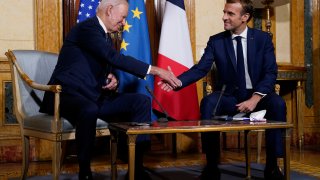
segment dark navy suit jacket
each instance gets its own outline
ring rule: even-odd
[[[182,82],[182,88],[198,80],[206,75],[212,67],[213,63],[215,63],[217,68],[216,69],[219,77],[215,83],[215,90],[221,89],[222,85],[226,84],[226,93],[233,94],[237,88],[236,84],[236,59],[232,41],[232,37],[230,31],[225,31],[218,34],[211,36],[208,42],[203,55],[198,64],[195,65],[189,70],[178,77]],[[247,41],[247,58],[249,75],[252,81],[253,91],[267,94],[274,91],[274,86],[277,75],[277,66],[274,51],[274,47],[270,35],[267,33],[256,29],[248,28]]]
[[[247,54],[248,70],[253,86],[252,92],[258,92],[267,94],[257,105],[258,110],[266,109],[267,111],[266,118],[278,121],[286,121],[286,110],[285,103],[282,98],[274,93],[274,85],[276,81],[277,73],[277,66],[274,51],[274,47],[270,35],[267,33],[259,30],[248,28],[247,37]],[[205,51],[198,64],[194,65],[191,69],[182,74],[178,77],[182,82],[182,88],[198,80],[206,75],[212,67],[213,63],[215,63],[218,76],[214,85],[215,90],[221,90],[222,85],[226,84],[225,96],[234,96],[225,100],[236,99],[237,90],[236,75],[236,58],[232,41],[232,34],[228,31],[211,36],[207,44]],[[266,130],[266,149],[267,157],[281,157],[283,153],[282,149],[281,130],[277,129],[278,130]],[[204,133],[201,135],[203,151],[209,154],[218,154],[220,151],[218,145],[220,137],[216,134]],[[201,108],[201,113],[202,119],[212,118],[212,115],[213,108],[211,103],[217,103],[217,93],[206,97],[205,101],[202,101]],[[236,107],[223,107],[225,111],[229,112],[238,110]],[[268,164],[277,163],[272,160],[267,158]],[[239,103],[234,101],[225,104],[230,104]],[[211,113],[207,110],[212,110]],[[210,97],[212,101],[209,101]],[[213,157],[209,155],[208,157]]]
[[[62,84],[62,92],[70,93],[77,92],[94,101],[96,101],[100,96],[102,92],[102,86],[105,81],[105,78],[107,66],[111,66],[125,71],[142,78],[146,77],[149,65],[141,61],[138,61],[129,56],[125,56],[120,54],[113,48],[111,44],[106,42],[106,34],[105,32],[99,23],[98,18],[95,16],[76,25],[70,32],[66,38],[62,47],[56,67],[48,84]],[[53,100],[53,95],[49,93],[45,93],[44,99],[40,109],[41,112],[48,112],[54,108],[52,108]]]

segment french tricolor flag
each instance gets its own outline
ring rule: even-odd
[[[184,3],[184,0],[167,0],[166,2],[161,32],[160,42],[157,62],[157,66],[166,69],[170,66],[174,74],[177,76],[191,68],[194,64],[187,20]],[[176,120],[194,120],[199,118],[199,108],[196,85],[195,83],[186,87],[179,91],[175,91],[167,92],[162,90],[157,84],[160,80],[157,76],[155,80],[154,92],[156,97],[160,102],[170,117]],[[163,111],[154,100],[153,103],[153,108],[161,112]]]

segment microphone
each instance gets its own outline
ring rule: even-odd
[[[215,107],[212,113],[212,118],[210,119],[222,119],[226,120],[229,118],[226,116],[216,116],[216,112],[218,107],[220,103],[221,98],[225,91],[226,87],[226,86],[224,83],[223,85],[219,96]]]
[[[165,117],[161,117],[156,121],[161,122],[168,122],[169,117],[167,112],[165,110],[161,104],[157,99],[149,87],[146,85],[145,87],[147,91],[152,97],[158,105],[163,113],[164,113]]]

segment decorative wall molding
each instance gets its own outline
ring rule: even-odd
[[[49,1],[47,0],[35,0],[35,23],[36,49],[38,50],[42,50],[50,52],[58,53],[62,45],[63,40],[63,27],[62,0]]]
[[[304,46],[304,1],[298,0],[291,0],[291,37],[290,35],[291,41],[291,61],[292,65],[304,67],[304,55],[305,51]]]

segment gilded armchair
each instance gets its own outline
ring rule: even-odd
[[[59,85],[46,85],[50,78],[58,59],[58,54],[34,50],[9,50],[5,53],[10,63],[12,77],[14,106],[14,113],[19,123],[21,133],[23,149],[22,148],[23,158],[21,179],[26,179],[29,165],[29,155],[30,137],[38,138],[47,140],[53,143],[52,154],[52,171],[53,179],[59,179],[61,165],[62,151],[62,141],[71,140],[75,139],[75,128],[64,118],[60,117],[59,112],[60,93],[63,88]],[[45,91],[50,91],[55,94],[54,115],[52,116],[47,114],[39,113],[38,110]],[[107,123],[99,119],[97,120],[96,136],[105,136],[110,135]]]

